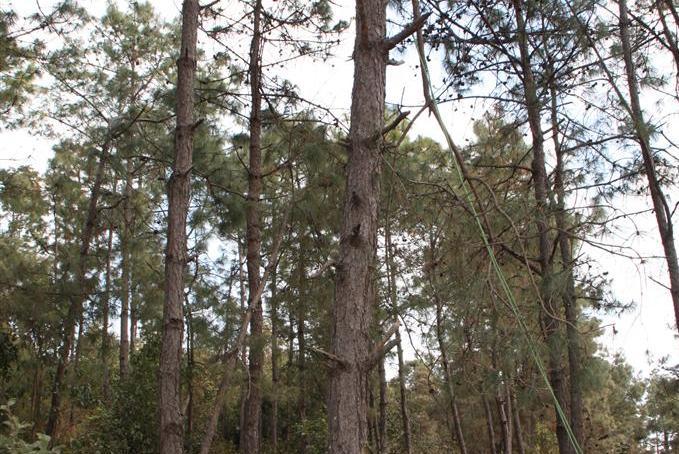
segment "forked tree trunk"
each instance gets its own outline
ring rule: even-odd
[[[187,244],[186,225],[189,208],[194,126],[193,121],[194,99],[193,91],[196,67],[197,32],[200,6],[198,0],[184,0],[182,11],[181,51],[177,62],[178,76],[176,96],[176,110],[175,157],[170,180],[167,187],[168,195],[167,243],[165,254],[165,287],[159,381],[160,388],[159,399],[160,426],[159,431],[160,438],[159,451],[164,454],[181,454],[183,450],[183,422],[180,395],[183,319],[184,285],[184,276],[187,263]]]
[[[650,141],[650,131],[645,121],[639,98],[639,83],[637,78],[630,40],[629,27],[630,20],[628,13],[626,0],[619,0],[620,28],[620,35],[627,79],[629,95],[629,112],[640,147],[657,224],[667,263],[670,285],[670,292],[672,297],[676,327],[679,332],[679,263],[673,233],[672,210],[660,185],[655,168],[655,163]]]
[[[253,302],[253,298],[260,285],[261,249],[261,233],[260,196],[262,188],[261,111],[261,57],[262,45],[261,26],[262,4],[261,0],[256,0],[253,13],[253,35],[251,40],[249,69],[251,104],[249,123],[250,142],[249,151],[248,186],[246,217],[247,264],[249,297],[249,306],[253,306],[250,328],[249,373],[249,392],[245,403],[243,424],[240,441],[241,452],[247,454],[259,454],[261,441],[260,426],[262,399],[261,382],[264,358],[263,329],[263,313],[261,299]]]
[[[333,313],[332,353],[344,362],[332,368],[328,404],[330,454],[356,454],[368,452],[368,371],[366,367],[372,343],[370,335],[374,305],[373,272],[377,241],[380,159],[384,121],[384,109],[386,70],[388,51],[385,47],[386,21],[386,2],[363,0],[356,0],[356,35],[354,49],[354,67],[348,161],[346,167],[346,185],[340,237],[340,246]]]

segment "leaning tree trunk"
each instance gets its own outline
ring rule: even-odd
[[[517,31],[517,38],[520,55],[520,67],[522,74],[524,94],[532,140],[533,157],[531,166],[536,207],[535,219],[538,235],[538,248],[541,277],[539,299],[541,303],[540,311],[541,323],[548,349],[548,358],[549,380],[557,401],[554,405],[556,417],[556,432],[560,454],[567,454],[571,452],[571,446],[564,420],[560,416],[560,409],[566,411],[564,387],[563,368],[561,364],[561,350],[559,334],[559,323],[555,316],[559,312],[552,294],[552,271],[551,254],[552,242],[550,238],[548,208],[548,182],[545,164],[544,137],[541,122],[540,101],[537,94],[537,87],[531,66],[527,32],[521,0],[513,0]]]
[[[176,101],[175,157],[172,170],[172,175],[167,186],[168,196],[167,244],[165,254],[165,290],[159,376],[160,452],[164,454],[180,454],[183,450],[183,422],[180,395],[181,365],[183,328],[184,278],[187,261],[187,243],[186,226],[190,197],[190,184],[193,149],[193,134],[195,126],[193,122],[194,97],[193,92],[195,76],[198,19],[200,6],[198,0],[184,0],[182,14],[181,51],[177,62],[178,70]]]
[[[249,454],[259,453],[261,440],[260,426],[262,399],[261,383],[264,352],[262,339],[263,333],[263,312],[261,300],[252,300],[260,285],[261,249],[261,221],[259,201],[262,188],[261,111],[261,61],[262,43],[261,28],[262,0],[256,0],[254,8],[253,36],[251,41],[249,69],[251,99],[252,101],[249,122],[250,141],[249,152],[248,185],[246,216],[246,230],[247,252],[246,257],[248,277],[249,305],[253,307],[250,328],[249,370],[249,392],[245,403],[240,448],[242,453]]]
[[[670,292],[672,297],[676,326],[679,331],[679,264],[673,234],[672,212],[660,185],[655,168],[654,158],[650,142],[650,133],[641,108],[639,96],[639,85],[630,42],[629,29],[629,20],[626,0],[619,0],[620,28],[620,35],[627,79],[630,103],[629,108],[632,121],[639,142],[657,224],[666,258],[670,283]]]
[[[482,401],[486,418],[487,429],[489,442],[489,453],[493,454],[497,454],[493,415],[492,409],[486,395],[482,393]]]
[[[80,320],[86,295],[86,284],[87,259],[96,225],[98,211],[97,207],[103,181],[106,161],[108,157],[110,142],[111,138],[109,134],[99,156],[94,182],[92,187],[85,221],[80,240],[80,247],[76,280],[78,291],[71,296],[69,308],[63,324],[63,341],[59,352],[57,368],[55,373],[52,390],[51,405],[46,428],[46,434],[52,436],[52,443],[56,438],[56,433],[61,405],[61,396],[69,355],[74,341],[76,324]]]

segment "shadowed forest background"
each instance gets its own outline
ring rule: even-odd
[[[167,20],[173,2],[111,1],[97,14],[86,1],[36,2],[31,15],[17,12],[11,2],[0,5],[0,134],[19,133],[48,142],[53,153],[40,169],[25,165],[11,141],[2,145],[0,180],[0,453],[462,453],[679,453],[679,365],[660,357],[643,373],[603,346],[602,334],[618,335],[614,318],[634,309],[629,296],[613,292],[609,272],[597,261],[601,255],[660,270],[663,299],[652,304],[673,309],[672,330],[679,319],[679,267],[673,234],[679,142],[679,6],[675,0],[414,0],[335,2],[327,0],[183,0],[181,15]],[[291,69],[323,67],[349,42],[356,42],[345,64],[353,66],[353,92],[344,111],[309,97],[287,76]],[[411,68],[418,102],[390,102],[389,79],[393,67]],[[635,250],[621,233],[645,237],[663,253],[650,256]],[[473,126],[472,139],[457,137],[454,123],[461,118]],[[470,100],[485,107],[481,118],[470,118],[462,107]],[[434,128],[429,136],[411,132],[423,120]],[[639,218],[653,223],[651,232],[640,232]]]

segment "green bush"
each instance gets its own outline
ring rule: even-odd
[[[30,453],[57,454],[62,451],[58,448],[49,448],[50,437],[43,434],[38,434],[36,441],[31,443],[27,442],[21,438],[21,434],[26,428],[30,427],[30,424],[23,423],[12,413],[11,408],[16,401],[10,400],[6,405],[0,405],[0,414],[2,414],[4,430],[0,432],[0,454],[19,454]]]

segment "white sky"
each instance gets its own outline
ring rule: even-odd
[[[622,302],[635,302],[636,306],[621,317],[609,316],[603,317],[603,325],[615,324],[616,335],[611,326],[604,328],[601,341],[610,353],[622,352],[630,363],[644,375],[654,368],[660,358],[670,355],[675,363],[679,360],[679,341],[675,335],[671,298],[668,291],[651,279],[667,284],[666,268],[662,259],[654,259],[642,264],[586,246],[584,251],[599,262],[601,272],[607,271],[611,281],[613,294]],[[302,96],[334,110],[337,117],[348,115],[352,82],[353,67],[350,59],[353,42],[353,30],[348,30],[335,56],[325,63],[302,59],[277,70],[277,74],[290,80],[297,86]],[[0,168],[28,164],[43,171],[51,154],[51,142],[26,130],[0,132]],[[404,65],[389,68],[387,79],[387,102],[417,105],[423,102],[421,82],[414,49],[410,49],[405,55],[397,58],[406,60]],[[629,221],[618,224],[619,230],[614,237],[604,238],[600,241],[632,246],[641,256],[663,256],[653,215],[649,213],[634,217],[635,228]],[[482,116],[485,106],[465,100],[453,105],[448,103],[440,107],[457,143],[463,145],[465,139],[473,139],[471,131],[474,120]],[[433,119],[422,114],[413,128],[412,134],[429,136],[443,143],[443,137]],[[617,205],[622,211],[633,212],[649,207],[650,201],[645,197],[627,196],[618,199]],[[181,7],[180,0],[151,0],[158,11],[167,19],[178,17]],[[35,11],[35,2],[31,0],[9,0],[9,6],[23,14]],[[348,19],[353,15],[353,0],[336,0],[339,7],[336,16]],[[103,0],[81,0],[80,4],[89,8],[94,15],[104,13],[107,2]],[[442,80],[441,71],[433,58],[430,69],[433,82]],[[53,0],[39,2],[44,10],[48,9]],[[247,37],[243,37],[239,48],[248,49]],[[636,236],[637,228],[641,234]]]

